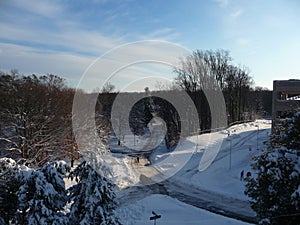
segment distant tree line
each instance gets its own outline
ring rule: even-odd
[[[0,128],[0,135],[1,155],[15,158],[21,158],[30,163],[45,162],[54,158],[68,156],[73,157],[77,149],[72,128],[72,113],[72,106],[75,90],[66,86],[64,81],[61,77],[49,74],[42,76],[31,75],[27,76],[21,75],[15,69],[8,73],[0,72],[0,113],[1,117]],[[216,90],[220,89],[225,99],[228,124],[240,121],[256,119],[256,115],[266,116],[271,114],[271,104],[272,92],[262,88],[253,88],[253,81],[247,68],[233,65],[229,52],[224,50],[208,51],[197,50],[182,60],[180,66],[173,69],[176,75],[172,89],[157,91],[173,95],[171,91],[186,91],[193,101],[198,113],[199,124],[194,124],[190,121],[184,121],[171,103],[162,98],[152,97],[155,107],[155,113],[165,121],[167,128],[167,133],[165,139],[168,148],[176,145],[182,128],[188,129],[190,133],[198,132],[197,126],[204,132],[209,132],[212,127],[212,120],[211,109],[214,113],[221,110],[217,108],[211,108],[207,95],[215,96]],[[93,95],[98,94],[98,99],[95,107],[96,123],[99,131],[109,135],[112,131],[111,122],[111,110],[115,99],[119,93],[114,91],[114,85],[108,83],[97,93],[88,94],[82,91],[82,97],[88,100]],[[130,129],[136,135],[142,135],[153,117],[153,110],[149,104],[149,98],[142,93],[128,93],[128,95],[139,95],[143,97],[132,108],[129,118]],[[187,114],[189,110],[187,105]]]
[[[160,87],[160,91],[154,91],[154,96],[158,92],[168,92],[171,96],[174,91],[185,91],[191,97],[198,112],[199,126],[191,123],[187,125],[190,133],[199,132],[195,129],[198,127],[204,132],[209,132],[212,126],[212,120],[211,109],[214,113],[218,113],[219,108],[211,108],[207,95],[215,96],[217,90],[220,90],[224,97],[228,124],[240,121],[253,120],[262,116],[270,116],[272,108],[272,91],[259,87],[253,88],[253,81],[247,68],[233,65],[229,52],[224,50],[208,51],[203,51],[197,50],[185,58],[181,59],[180,66],[173,69],[176,75],[173,87]],[[174,146],[178,141],[180,134],[182,120],[179,116],[172,104],[168,104],[166,100],[160,98],[152,97],[154,103],[156,107],[156,112],[159,117],[163,118],[167,126],[166,144],[168,148]],[[149,98],[142,93],[126,93],[130,96],[140,95],[140,99],[131,110],[129,120],[132,131],[137,135],[142,135],[147,127],[148,123],[153,117],[149,103]],[[113,92],[114,89],[111,84],[107,84],[103,89],[107,90],[99,94],[96,109],[100,114],[107,116],[108,121],[110,117],[111,109],[116,96],[121,93]]]

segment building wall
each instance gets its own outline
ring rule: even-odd
[[[275,80],[273,83],[273,88],[272,109],[272,131],[280,118],[284,118],[285,114],[286,114],[300,108],[300,80]]]

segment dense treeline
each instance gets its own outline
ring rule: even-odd
[[[74,94],[74,90],[65,86],[64,79],[58,76],[53,75],[37,76],[36,75],[26,76],[19,74],[17,70],[12,70],[10,74],[1,72],[0,77],[0,113],[1,117],[0,132],[1,156],[13,157],[15,159],[22,159],[29,164],[44,163],[58,158],[71,157],[76,147],[72,132],[72,124],[71,120],[72,102]]]
[[[125,124],[121,117],[115,121],[117,124],[117,128],[121,135],[120,140],[121,142],[123,137],[131,132],[136,135],[143,135],[149,131],[148,125],[155,115],[163,119],[166,124],[167,130],[165,138],[165,143],[168,148],[175,146],[178,142],[181,132],[181,128],[185,129],[185,134],[191,134],[197,132],[197,126],[202,130],[200,131],[208,132],[211,127],[211,114],[208,102],[203,90],[201,90],[194,92],[188,92],[195,104],[195,106],[198,112],[199,126],[193,123],[193,121],[188,114],[191,110],[189,108],[190,106],[182,102],[183,105],[179,108],[183,108],[187,111],[183,115],[187,118],[180,118],[177,110],[172,103],[163,98],[157,97],[155,96],[175,96],[183,90],[163,90],[161,91],[153,91],[152,96],[148,97],[143,93],[100,93],[98,97],[98,102],[96,108],[97,114],[104,116],[105,120],[110,121],[105,124],[110,127],[108,130],[112,130],[109,122],[111,122],[111,112],[112,106],[117,95],[126,95],[130,99],[139,99],[132,107],[129,114],[129,122],[130,130],[126,130]],[[261,116],[269,116],[271,113],[271,105],[272,91],[256,88],[254,91],[251,87],[248,94],[247,104],[251,110],[250,112],[246,111],[241,112],[242,116],[236,120],[228,121],[228,123],[244,120],[253,120]],[[154,105],[152,109],[149,101],[150,97]],[[120,110],[121,115],[125,110]],[[128,107],[125,103],[123,107]],[[219,107],[215,110],[218,111]],[[185,120],[189,117],[188,121]]]
[[[180,92],[173,90],[174,91],[162,92],[151,92],[154,96],[150,97],[145,96],[145,93],[118,93],[114,92],[108,93],[99,93],[98,100],[95,108],[96,110],[96,115],[101,115],[102,121],[96,121],[97,126],[100,126],[105,123],[106,125],[107,132],[111,132],[112,130],[111,122],[115,122],[117,131],[113,131],[119,133],[119,146],[123,140],[125,135],[132,133],[137,136],[141,136],[147,133],[149,134],[149,122],[156,116],[162,118],[166,125],[167,130],[165,138],[166,144],[168,148],[177,144],[181,131],[181,122],[177,111],[174,106],[163,97],[164,95],[168,96],[181,94]],[[133,99],[139,99],[133,106],[128,113],[129,113],[127,118],[124,114],[128,105],[124,104],[118,108],[119,112],[115,112],[112,116],[112,109],[114,101],[117,95],[122,95],[122,98],[127,99],[127,103]],[[129,120],[129,129],[125,126],[126,124],[124,120]],[[156,97],[155,95],[159,95],[162,97]],[[150,102],[151,99],[152,105]]]
[[[199,126],[195,126],[195,124],[187,124],[190,133],[197,132],[196,128],[199,127],[203,131],[209,131],[212,127],[212,111],[219,120],[212,128],[225,126],[223,123],[226,119],[229,124],[240,121],[253,120],[262,116],[270,116],[272,107],[272,91],[258,87],[253,88],[253,81],[247,68],[233,65],[229,52],[224,50],[208,51],[201,51],[197,50],[187,57],[182,59],[179,67],[174,69],[176,75],[175,80],[175,85],[167,88],[160,88],[160,93],[169,92],[169,96],[175,91],[185,91],[193,101],[198,113],[199,122]],[[133,106],[129,119],[131,128],[136,135],[143,134],[149,122],[153,117],[153,110],[148,103],[151,97],[156,109],[156,114],[165,120],[168,130],[165,144],[169,147],[177,143],[180,132],[182,120],[172,105],[166,104],[165,100],[153,97],[145,96],[145,93],[126,93],[133,98],[142,99]],[[107,85],[109,90],[99,94],[97,110],[102,114],[109,117],[114,100],[118,93],[110,93],[113,89],[111,85]],[[223,94],[226,106],[227,119],[222,118],[220,106],[218,104],[212,105],[210,101],[218,102],[220,96],[218,92]],[[154,96],[158,93],[154,91]],[[187,106],[186,110],[189,111]]]

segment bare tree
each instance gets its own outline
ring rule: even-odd
[[[65,87],[63,79],[54,75],[50,75],[38,77],[36,75],[26,76],[22,76],[18,74],[1,75],[1,96],[5,96],[5,100],[1,102],[1,108],[0,112],[4,122],[2,126],[2,133],[0,137],[1,143],[7,153],[14,158],[24,159],[28,163],[43,163],[54,158],[63,156],[71,144],[74,148],[74,142],[67,144],[66,141],[72,139],[71,120],[71,108],[73,95],[74,91]]]
[[[175,79],[178,85],[190,94],[198,110],[201,130],[210,128],[211,121],[210,118],[212,112],[218,112],[218,110],[213,108],[215,106],[211,102],[218,99],[218,89],[221,89],[224,95],[230,122],[241,120],[245,111],[247,110],[247,102],[246,100],[252,84],[252,80],[249,74],[249,70],[244,67],[238,67],[231,64],[232,59],[227,51],[221,49],[214,51],[202,51],[198,50],[192,53],[192,54],[181,60],[181,67],[174,70],[177,75]],[[209,94],[211,99],[207,98]]]
[[[114,91],[115,89],[115,87],[112,83],[108,82],[106,83],[105,84],[102,88],[101,91],[101,93],[110,93]]]

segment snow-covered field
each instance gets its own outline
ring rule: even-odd
[[[121,221],[125,225],[149,225],[155,223],[150,220],[153,211],[161,216],[161,218],[157,220],[157,225],[161,224],[166,225],[173,225],[177,224],[184,225],[218,225],[216,224],[225,225],[248,225],[248,223],[243,222],[215,214],[209,212],[192,206],[181,202],[173,198],[164,195],[160,195],[154,194],[136,202],[132,204],[122,206],[118,211]]]
[[[244,194],[244,182],[240,180],[240,174],[243,169],[245,176],[248,171],[255,175],[250,167],[252,157],[259,153],[257,149],[265,148],[264,141],[268,140],[271,124],[270,120],[258,120],[253,122],[236,125],[226,130],[214,133],[188,137],[180,144],[186,146],[197,146],[197,148],[185,148],[181,154],[186,154],[192,157],[178,173],[168,180],[168,191],[181,191],[188,195],[193,196],[192,190],[202,190],[210,194],[216,193],[218,196],[223,196],[227,198],[241,200],[246,202],[247,198]],[[220,216],[181,202],[168,196],[162,195],[143,195],[141,192],[138,199],[127,204],[125,202],[119,211],[119,214],[124,224],[154,224],[149,219],[152,209],[163,216],[156,224],[198,224],[202,225],[209,224],[246,224],[246,223]],[[143,167],[147,171],[145,175],[151,178],[151,172],[153,176],[158,172],[162,173],[172,167],[176,167],[176,159],[173,165],[168,164],[166,165],[159,163],[167,157],[179,157],[171,154],[175,153],[165,151],[161,148],[151,156],[152,166],[144,166],[135,162],[134,158],[130,158],[116,153],[111,161],[116,175],[116,181],[119,185],[122,193],[122,188],[132,186],[138,182]],[[201,161],[204,151],[214,145],[221,140],[220,150],[214,160],[205,171],[198,171],[200,159]],[[249,215],[254,216],[253,211],[249,210]],[[223,202],[222,197],[218,201]]]

